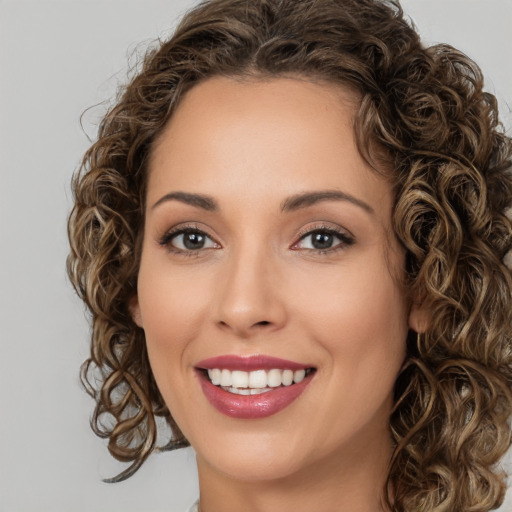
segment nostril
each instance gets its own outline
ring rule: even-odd
[[[268,321],[262,321],[258,322],[254,325],[259,325],[263,326],[268,325],[271,323]]]

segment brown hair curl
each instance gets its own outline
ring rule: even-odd
[[[73,182],[75,204],[69,220],[70,253],[67,270],[77,291],[92,313],[92,354],[83,367],[83,380],[97,404],[91,424],[97,435],[109,438],[109,451],[120,461],[134,461],[116,480],[130,476],[156,447],[156,416],[164,416],[174,432],[169,448],[188,444],[161,398],[149,365],[143,331],[134,324],[128,307],[136,288],[144,214],[146,163],[153,143],[186,91],[197,83],[215,75],[252,78],[295,76],[323,80],[356,90],[361,99],[354,127],[361,154],[377,168],[386,160],[395,188],[394,231],[407,251],[407,288],[412,298],[421,299],[431,314],[427,333],[409,338],[408,355],[396,384],[396,403],[390,421],[395,448],[389,469],[387,503],[395,512],[487,511],[501,504],[504,494],[503,476],[495,467],[511,443],[509,421],[512,411],[512,276],[503,259],[512,246],[512,223],[505,213],[512,200],[512,142],[499,127],[495,97],[483,91],[483,78],[478,67],[468,57],[446,44],[424,48],[414,28],[405,20],[399,3],[391,0],[214,0],[200,4],[186,15],[171,39],[147,53],[142,67],[101,123],[97,140],[87,152]],[[97,370],[96,381],[92,383],[91,370]]]

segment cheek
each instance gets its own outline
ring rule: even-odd
[[[396,279],[392,277],[385,261],[378,258],[354,258],[355,262],[349,262],[343,266],[326,268],[311,274],[304,273],[301,277],[302,284],[301,292],[297,297],[304,309],[311,311],[313,316],[321,317],[324,321],[318,322],[318,326],[342,324],[344,331],[354,328],[358,331],[374,326],[384,326],[384,330],[398,322],[407,324],[407,309],[405,297]]]
[[[190,280],[190,275],[185,279],[180,272],[163,272],[162,267],[143,261],[139,272],[138,287],[139,304],[151,366],[160,389],[173,388],[165,385],[172,382],[182,373],[174,370],[188,371],[185,367],[186,353],[190,340],[197,338],[199,331],[204,324],[211,300],[207,289],[203,286]]]
[[[385,379],[391,387],[405,356],[405,343],[408,327],[407,303],[399,286],[390,274],[386,264],[377,262],[372,265],[353,266],[349,270],[324,276],[317,276],[301,294],[300,305],[303,328],[312,333],[329,357],[334,371],[339,371],[342,379],[363,384],[377,377]]]
[[[165,402],[177,423],[186,427],[187,423],[186,419],[190,413],[184,405],[195,400],[189,380],[192,369],[187,363],[190,349],[190,340],[197,338],[208,307],[208,298],[206,293],[198,293],[198,287],[191,285],[189,281],[185,281],[178,275],[154,271],[158,268],[153,265],[141,266],[138,287],[139,301],[150,365],[155,380]]]

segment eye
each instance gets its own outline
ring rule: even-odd
[[[193,228],[185,228],[169,232],[164,236],[160,242],[160,244],[166,246],[171,250],[178,252],[183,252],[198,251],[204,249],[216,248],[221,247],[216,242],[203,231]]]
[[[300,249],[318,251],[322,253],[343,248],[354,243],[354,239],[346,233],[330,228],[317,228],[302,235],[300,239],[292,248],[295,249]]]

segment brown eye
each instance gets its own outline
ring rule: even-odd
[[[184,248],[192,250],[200,249],[204,247],[206,241],[206,237],[202,233],[188,232],[181,235]]]
[[[199,230],[186,229],[167,234],[162,241],[162,245],[170,246],[173,249],[180,251],[197,251],[202,249],[217,248],[218,244],[211,239],[207,234]]]
[[[315,232],[310,235],[311,239],[311,245],[316,249],[326,249],[331,248],[336,238],[332,233],[319,232]]]
[[[354,240],[344,233],[329,229],[317,229],[304,234],[294,248],[299,249],[303,249],[317,251],[327,251],[345,247],[353,244]]]

